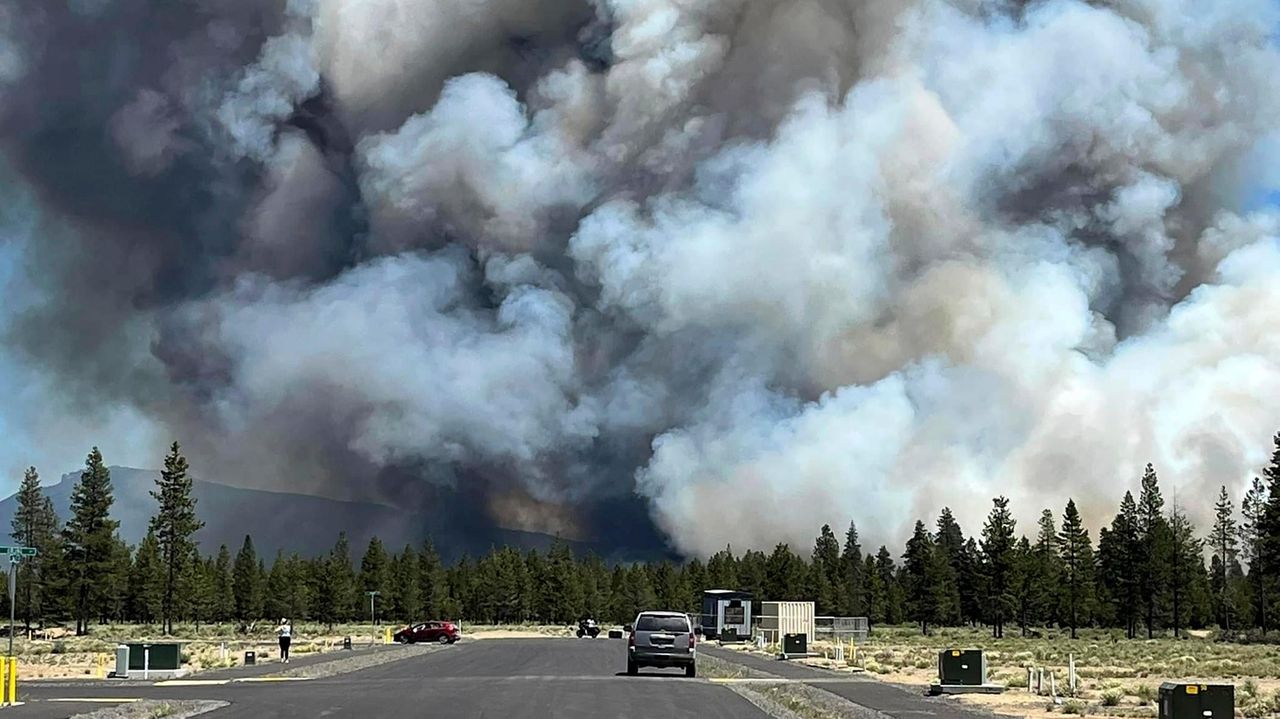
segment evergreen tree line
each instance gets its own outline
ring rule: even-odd
[[[999,638],[1010,623],[1026,635],[1039,627],[1119,627],[1130,637],[1214,626],[1233,631],[1266,631],[1280,625],[1280,436],[1269,464],[1236,506],[1224,486],[1216,497],[1214,526],[1201,535],[1176,502],[1166,505],[1155,469],[1147,464],[1137,498],[1126,492],[1112,521],[1092,539],[1073,500],[1058,514],[1044,509],[1032,533],[1019,533],[1006,498],[998,496],[978,535],[966,537],[950,509],[944,507],[931,527],[919,520],[901,556],[883,546],[864,553],[852,521],[841,539],[823,525],[810,553],[779,544],[770,552],[722,550],[704,561],[610,564],[595,555],[577,557],[568,544],[557,540],[547,552],[494,548],[486,555],[445,565],[430,542],[393,551],[373,537],[356,565],[344,533],[323,557],[277,554],[268,566],[247,534],[234,558],[226,545],[206,557],[192,539],[199,527],[187,463],[175,442],[152,494],[158,502],[147,536],[133,547],[121,540],[110,514],[112,499],[109,472],[95,447],[72,493],[71,518],[61,527],[33,467],[24,475],[12,528],[15,541],[39,549],[39,555],[20,564],[16,611],[28,625],[74,620],[81,634],[94,623],[153,622],[170,631],[174,622],[243,624],[282,616],[331,624],[370,619],[369,593],[374,592],[377,619],[398,622],[438,617],[488,623],[526,622],[570,623],[583,616],[623,624],[642,609],[660,607],[698,613],[704,588],[749,590],[756,600],[811,600],[819,615],[867,616],[873,624],[917,623],[925,633],[933,626],[982,625]]]

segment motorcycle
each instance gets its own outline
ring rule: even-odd
[[[589,635],[593,639],[599,635],[600,629],[594,619],[584,619],[579,621],[576,634],[579,639]]]

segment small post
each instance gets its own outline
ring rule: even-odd
[[[1072,652],[1069,656],[1068,672],[1069,670],[1069,688],[1071,696],[1075,697],[1077,684],[1076,679],[1076,673],[1074,661],[1074,655]]]
[[[1038,692],[1038,688],[1034,688],[1034,669],[1031,667],[1027,667],[1027,676],[1028,692]]]
[[[149,678],[149,645],[144,645],[144,656],[143,679],[145,680]]]
[[[1056,681],[1054,675],[1052,671],[1049,672],[1050,688],[1050,695],[1055,698],[1057,697],[1056,690]]]

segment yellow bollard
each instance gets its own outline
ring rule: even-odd
[[[392,632],[390,627],[384,629],[384,644],[392,644]]]
[[[17,663],[16,658],[11,657],[8,662],[7,704],[13,705],[17,705]]]
[[[8,703],[8,693],[9,674],[8,665],[12,660],[8,657],[0,657],[0,703]]]

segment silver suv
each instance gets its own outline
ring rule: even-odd
[[[695,631],[686,614],[675,612],[648,611],[638,614],[634,624],[626,627],[629,633],[627,673],[634,676],[640,667],[684,667],[686,677],[696,677],[696,640]]]

